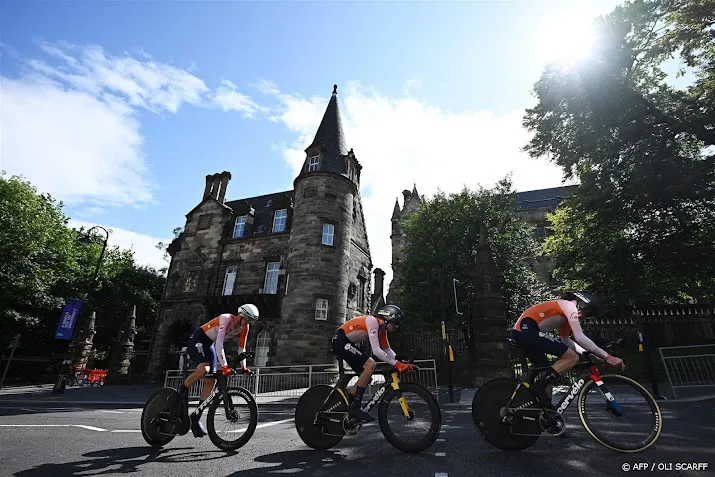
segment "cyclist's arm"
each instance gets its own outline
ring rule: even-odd
[[[381,349],[392,359],[396,359],[396,353],[392,350],[390,345],[388,339],[386,331],[381,334],[378,333],[379,337],[379,341]]]
[[[245,352],[247,339],[249,328],[249,326],[247,323],[242,330],[239,335],[238,344],[238,354]],[[241,362],[242,369],[246,369],[246,359],[244,358]]]
[[[219,315],[219,328],[217,333],[217,337],[215,343],[215,351],[219,362],[222,368],[227,366],[227,361],[225,356],[224,347],[225,333],[228,325],[230,321],[230,315],[226,314]]]
[[[379,326],[376,318],[372,316],[368,316],[366,319],[366,325],[368,330],[368,334],[372,352],[377,358],[394,366],[396,362],[396,360],[383,350],[380,344],[378,335],[379,333]]]
[[[605,360],[609,356],[607,352],[598,347],[593,341],[584,334],[579,321],[579,312],[576,306],[571,301],[559,300],[561,307],[566,316],[574,337],[575,341],[588,351]]]
[[[586,350],[577,343],[572,340],[569,336],[561,336],[561,341],[565,344],[571,349],[578,353],[580,355],[586,352]]]

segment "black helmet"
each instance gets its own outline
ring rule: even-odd
[[[380,317],[385,319],[386,323],[393,323],[398,325],[402,323],[403,318],[403,314],[401,310],[398,306],[392,304],[383,306],[377,311],[376,316]]]
[[[588,292],[576,290],[568,290],[561,295],[561,299],[568,300],[576,300],[578,309],[579,309],[584,317],[591,317],[597,315],[599,306],[597,298]]]

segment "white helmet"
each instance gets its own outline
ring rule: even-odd
[[[259,317],[259,312],[256,306],[252,304],[243,304],[238,309],[238,314],[243,316],[247,319],[253,321],[258,321]]]

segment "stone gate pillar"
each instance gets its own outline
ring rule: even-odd
[[[475,385],[479,386],[488,380],[497,377],[513,377],[509,356],[509,344],[505,340],[510,321],[506,315],[506,301],[501,291],[503,284],[503,274],[497,265],[493,257],[486,238],[486,231],[483,227],[480,231],[480,237],[477,257],[475,265],[475,281],[477,289],[476,301],[473,305],[474,326],[475,332],[474,339],[476,343]]]

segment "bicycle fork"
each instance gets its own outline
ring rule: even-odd
[[[595,365],[588,368],[591,373],[590,378],[596,383],[597,389],[602,396],[607,402],[607,408],[617,417],[621,417],[623,413],[622,409],[606,386],[604,384],[602,380],[598,371],[597,367]]]
[[[405,398],[399,387],[399,374],[396,372],[392,372],[392,387],[396,392],[398,396],[398,401],[400,405],[404,415],[406,418],[410,419],[412,418],[409,407]]]

